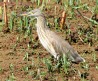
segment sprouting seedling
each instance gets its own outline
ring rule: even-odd
[[[55,18],[54,21],[55,29],[59,29],[59,18]]]
[[[64,2],[66,1],[62,0],[63,5],[65,10],[69,9],[68,8],[68,1]]]
[[[1,66],[0,68],[0,73],[4,72],[3,71],[3,68]]]
[[[24,38],[28,37],[29,35],[29,38],[32,34],[32,29],[30,25],[31,25],[31,20],[29,21],[28,17],[24,17],[24,19],[23,17],[24,23],[20,23],[25,25],[26,26],[22,28],[25,30],[23,30],[25,35]]]
[[[16,10],[18,6],[18,0],[16,0]]]
[[[24,66],[26,67],[23,67],[23,71],[28,72],[29,71],[29,67],[28,66]]]
[[[25,26],[28,27],[29,25],[28,21],[28,17],[25,17]]]
[[[98,69],[98,65],[97,64],[95,68],[96,68],[97,71]]]
[[[80,78],[80,81],[86,81],[86,79],[89,74],[87,72],[81,73],[78,69],[78,74]]]
[[[9,67],[12,73],[14,71],[14,67],[12,63],[11,63]]]
[[[61,65],[61,60],[59,59],[56,65],[55,65],[53,69],[54,69],[54,70],[58,68],[59,70],[60,68],[62,64]]]
[[[68,74],[68,67],[70,66],[70,62],[68,60],[66,55],[64,53],[61,59],[62,66],[64,70],[65,73]]]
[[[9,25],[10,30],[13,30],[14,24],[14,20],[16,16],[16,14],[13,10],[10,15],[10,23],[9,21],[10,25],[9,23],[10,27]]]
[[[27,46],[29,50],[30,48],[30,44],[28,42]]]
[[[20,25],[22,26],[22,31],[25,33],[28,26],[29,26],[28,23],[28,18],[25,16],[23,16],[20,21]]]
[[[93,9],[93,15],[95,15],[95,21],[96,19],[96,15],[98,12],[98,0],[96,0],[96,3]]]
[[[50,60],[45,58],[44,57],[43,61],[46,65],[47,66],[48,72],[52,72],[53,70],[52,64]]]
[[[16,78],[12,72],[11,75],[10,74],[6,81],[16,81]]]
[[[0,5],[0,15],[2,15],[2,7]]]
[[[55,17],[54,22],[55,27],[57,30],[58,26],[58,22],[59,18]],[[55,6],[54,10],[55,16],[57,13],[57,6]]]
[[[74,0],[69,0],[68,3],[69,6],[72,6],[74,4]]]
[[[37,5],[39,6],[41,2],[41,0],[36,0]]]
[[[16,42],[14,46],[13,47],[14,52],[15,51],[19,41],[20,41],[20,36],[18,36],[16,40]]]
[[[4,20],[0,21],[0,30],[1,32],[4,25],[4,21],[2,21]],[[2,7],[0,7],[0,15],[4,14],[3,13]]]
[[[88,5],[86,4],[81,5],[75,6],[72,8],[77,9],[84,8],[88,8]]]
[[[89,74],[90,73],[85,72],[81,74],[81,80],[79,81],[88,81],[86,79]]]
[[[41,73],[40,68],[38,68],[37,75],[37,77],[41,78],[40,79],[40,81],[42,81]]]
[[[55,0],[57,4],[61,1],[59,0]]]
[[[19,21],[20,26],[18,27],[18,31],[21,32],[22,32],[23,23],[22,19],[22,17]]]
[[[83,17],[94,24],[98,25],[98,22],[97,22],[94,20],[85,16]]]
[[[23,58],[23,60],[29,61],[27,60],[29,59],[28,56],[29,56],[27,51],[25,55]]]
[[[95,63],[97,59],[97,58],[95,53],[92,54],[93,60]]]
[[[32,66],[34,66],[35,65],[34,60],[32,57]]]
[[[9,25],[11,31],[13,28],[13,20],[11,16],[10,19],[10,27]]]
[[[89,64],[87,63],[83,63],[81,67],[88,71],[89,69]]]
[[[26,31],[26,35],[29,36],[32,34],[32,28],[29,26],[28,26]]]
[[[76,4],[79,5],[81,4],[81,0],[76,0]]]

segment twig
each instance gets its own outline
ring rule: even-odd
[[[86,19],[93,23],[98,25],[98,21],[97,23],[96,21],[92,19],[82,15],[78,9],[77,10],[77,11],[83,18],[86,23],[90,26],[86,20]]]
[[[84,17],[78,9],[76,9],[77,11],[82,17],[86,23],[90,26],[86,19]]]
[[[66,17],[66,14],[65,9],[62,14],[61,21],[60,20],[60,25],[61,29],[63,29]]]
[[[5,27],[8,27],[8,23],[7,12],[7,7],[6,2],[8,1],[4,0],[4,17]]]
[[[80,40],[80,41],[84,43],[83,39],[78,35],[78,36]]]
[[[98,22],[97,22],[94,20],[85,16],[83,17],[85,18],[91,22],[98,25]]]

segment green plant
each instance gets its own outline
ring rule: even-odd
[[[11,72],[13,73],[14,69],[14,65],[11,63],[9,66]]]
[[[59,23],[58,25],[59,18],[55,18],[54,22],[55,26],[55,29],[58,29],[59,27]]]
[[[23,60],[29,61],[28,60],[29,58],[28,57],[29,55],[27,51],[23,58]]]
[[[3,73],[3,69],[0,65],[0,73]]]
[[[98,65],[96,65],[96,69],[98,70]]]
[[[48,71],[49,72],[53,72],[53,66],[50,60],[45,58],[44,57],[43,61],[47,67]]]
[[[95,63],[97,59],[97,58],[95,53],[92,54],[93,60]]]
[[[12,72],[11,75],[9,75],[6,81],[16,81],[16,78]]]
[[[70,65],[70,61],[68,61],[67,57],[64,53],[62,57],[61,56],[61,60],[62,68],[63,68],[65,73],[68,74],[68,69]]]
[[[28,65],[24,67],[23,68],[22,70],[25,72],[28,72],[29,70],[29,66]]]
[[[82,68],[88,71],[90,66],[89,65],[88,63],[82,63],[81,66]]]
[[[12,32],[14,25],[14,20],[16,16],[16,15],[15,11],[12,11],[10,15],[9,26],[9,27]]]

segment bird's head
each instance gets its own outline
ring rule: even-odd
[[[19,15],[23,16],[32,16],[37,17],[42,15],[42,13],[40,9],[36,9],[32,10],[29,12],[27,12]]]

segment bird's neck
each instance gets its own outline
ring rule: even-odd
[[[37,26],[38,26],[42,28],[46,28],[47,26],[46,25],[46,21],[44,16],[41,16],[37,17]]]

